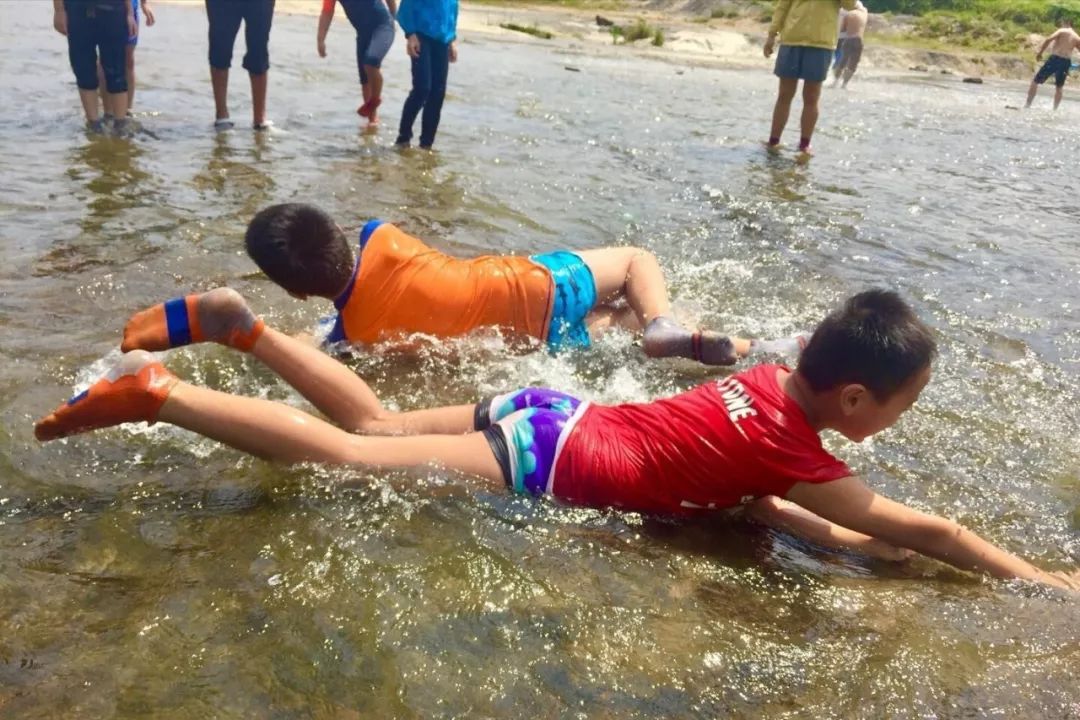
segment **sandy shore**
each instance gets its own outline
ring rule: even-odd
[[[629,55],[657,59],[690,66],[755,67],[770,70],[773,62],[765,59],[761,51],[767,26],[749,21],[713,20],[701,22],[689,15],[651,11],[600,11],[600,15],[619,24],[631,24],[639,17],[664,31],[665,43],[658,48],[646,40],[614,45],[609,28],[598,26],[596,10],[546,6],[482,4],[461,4],[458,27],[460,42],[467,43],[471,37],[493,37],[503,41],[545,45],[562,52],[623,57]],[[954,75],[958,82],[964,77],[1027,79],[1033,70],[1032,62],[1010,55],[967,52],[948,52],[875,44],[870,39],[859,72],[867,76],[921,74]],[[320,0],[277,0],[276,13],[317,15],[321,6]],[[552,32],[555,36],[548,40],[500,27],[510,23]],[[203,0],[160,0],[169,3],[202,5]]]

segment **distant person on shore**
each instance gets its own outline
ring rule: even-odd
[[[228,83],[234,43],[242,21],[244,23],[246,51],[242,65],[249,73],[252,94],[253,128],[257,131],[267,130],[272,124],[266,117],[266,103],[269,62],[268,44],[274,10],[275,0],[205,0],[209,26],[209,63],[216,111],[214,127],[218,130],[227,130],[234,127],[228,108]]]
[[[134,101],[136,82],[135,73],[134,52],[138,42],[138,36],[140,16],[140,0],[131,0],[132,9],[134,17],[136,32],[128,38],[126,50],[126,77],[128,89],[127,94],[128,101],[125,116],[130,115]],[[116,111],[104,89],[106,85],[103,69],[99,61],[98,66],[99,85],[102,89],[101,94],[106,120],[117,117]],[[155,25],[155,17],[148,0],[141,0],[142,13],[145,18],[147,27]]]
[[[1060,28],[1044,41],[1037,54],[1037,60],[1041,61],[1044,52],[1052,45],[1051,55],[1034,77],[1030,86],[1025,107],[1030,108],[1039,88],[1053,74],[1056,88],[1053,106],[1055,110],[1059,107],[1063,96],[1064,85],[1072,65],[1072,53],[1080,47],[1080,36],[1074,31],[1070,20],[1063,19]]]
[[[840,62],[834,66],[834,87],[843,78],[843,87],[846,88],[851,78],[856,71],[861,60],[864,46],[864,35],[868,22],[869,14],[867,8],[858,0],[855,9],[847,13],[844,20],[842,33],[846,36],[843,41]]]
[[[333,19],[336,2],[340,2],[356,32],[356,56],[362,92],[362,103],[356,112],[362,117],[367,118],[369,129],[378,125],[377,109],[381,103],[383,80],[381,65],[393,42],[395,33],[394,18],[397,13],[396,0],[324,0],[318,26],[317,42],[319,57],[326,57],[325,39]]]
[[[848,10],[855,9],[856,0],[777,0],[772,22],[764,48],[765,58],[771,58],[779,36],[780,44],[774,72],[779,78],[779,91],[773,114],[768,147],[777,149],[790,114],[791,105],[798,88],[799,80],[803,80],[803,106],[799,150],[807,155],[811,154],[811,140],[819,115],[818,109],[822,86],[828,74],[837,36],[836,18],[841,7]]]
[[[411,60],[412,88],[403,106],[396,146],[408,148],[413,136],[413,126],[417,115],[423,110],[419,146],[425,150],[432,147],[439,124],[446,89],[449,64],[457,61],[456,30],[458,14],[458,0],[402,0],[397,19],[407,38],[406,50]]]
[[[53,0],[54,19],[53,24],[56,31],[67,37],[70,63],[75,76],[88,128],[95,132],[102,132],[104,128],[98,102],[99,81],[98,64],[100,59],[106,92],[106,108],[111,107],[117,119],[115,129],[121,131],[126,123],[128,100],[128,89],[125,64],[125,50],[129,37],[138,33],[130,0]]]
[[[843,43],[847,36],[844,27],[844,21],[848,12],[846,9],[841,8],[838,17],[838,39],[833,58],[833,68],[841,61]]]

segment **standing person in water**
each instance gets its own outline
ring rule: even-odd
[[[774,71],[779,78],[779,90],[773,113],[768,147],[777,149],[790,114],[791,105],[798,88],[799,80],[803,81],[803,106],[799,150],[807,155],[811,154],[811,140],[819,115],[818,109],[822,86],[827,77],[837,37],[836,19],[839,9],[854,10],[857,0],[778,0],[764,50],[765,58],[772,57],[778,37],[780,44]]]
[[[135,23],[135,33],[128,38],[126,51],[127,106],[125,115],[129,115],[133,107],[136,83],[135,72],[134,52],[137,45],[140,21],[140,3],[142,9],[142,13],[146,20],[146,26],[151,28],[155,23],[155,17],[148,0],[130,0]],[[106,92],[102,89],[101,93],[106,119],[118,117]],[[99,84],[101,88],[106,86],[103,68],[99,62],[98,66]]]
[[[243,59],[243,67],[249,74],[252,94],[253,128],[257,131],[267,130],[273,124],[266,118],[266,103],[269,62],[268,44],[274,10],[275,0],[205,0],[209,27],[209,63],[216,111],[214,127],[218,130],[227,130],[234,127],[228,108],[228,81],[235,40],[242,21],[245,28],[246,53]]]
[[[449,64],[457,61],[456,30],[458,11],[458,0],[402,0],[397,19],[407,37],[407,52],[411,60],[412,88],[404,104],[396,144],[400,147],[407,147],[412,140],[414,123],[417,115],[423,110],[419,143],[422,149],[432,148],[439,123],[446,89]]]
[[[1038,86],[1044,83],[1052,74],[1055,78],[1055,94],[1053,106],[1055,110],[1059,107],[1063,96],[1063,88],[1072,64],[1072,52],[1080,47],[1080,36],[1074,31],[1070,20],[1063,19],[1058,30],[1046,39],[1040,47],[1036,59],[1042,61],[1043,53],[1052,46],[1051,55],[1034,77],[1030,86],[1025,107],[1031,106],[1038,90]]]
[[[843,25],[843,33],[846,37],[842,42],[841,60],[834,66],[834,86],[843,78],[843,87],[846,88],[850,80],[856,71],[861,60],[864,46],[864,36],[868,21],[869,14],[867,8],[858,0],[855,9],[846,14]]]
[[[368,119],[368,127],[372,128],[378,125],[377,109],[381,103],[383,82],[381,64],[394,40],[394,18],[397,13],[396,0],[324,0],[318,26],[317,42],[319,57],[326,57],[325,39],[333,19],[336,2],[340,2],[350,22],[356,31],[356,55],[363,100],[357,111],[360,116]]]
[[[138,33],[130,0],[53,0],[54,17],[53,24],[56,31],[67,37],[70,63],[75,75],[87,125],[92,130],[100,133],[104,128],[98,102],[99,81],[98,64],[100,59],[108,104],[118,119],[117,130],[121,130],[126,122],[128,95],[125,62],[125,50],[129,37]]]
[[[933,333],[895,293],[873,289],[850,298],[820,323],[794,369],[767,363],[661,400],[606,406],[546,388],[524,388],[469,404],[404,412],[386,410],[368,385],[348,367],[298,340],[267,327],[234,290],[223,288],[166,303],[136,314],[125,327],[121,361],[96,383],[35,424],[35,436],[42,442],[125,423],[163,422],[188,429],[248,453],[282,463],[316,462],[374,468],[422,468],[434,465],[475,478],[486,487],[534,497],[546,495],[571,506],[602,507],[666,515],[694,515],[742,506],[757,520],[828,547],[851,549],[884,559],[902,560],[915,551],[965,570],[1080,590],[1080,571],[1046,572],[992,544],[955,522],[880,496],[822,444],[819,433],[830,429],[857,443],[889,428],[914,404],[929,381],[936,349]],[[253,355],[329,418],[329,423],[284,403],[223,393],[181,381],[145,350],[211,340]]]

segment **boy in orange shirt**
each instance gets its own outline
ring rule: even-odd
[[[673,319],[664,276],[653,253],[635,247],[614,247],[577,252],[561,251],[531,256],[485,256],[462,260],[435,250],[390,224],[373,219],[361,229],[356,260],[344,233],[328,214],[313,205],[289,203],[264,208],[250,223],[245,238],[248,253],[268,277],[296,298],[322,297],[333,301],[338,313],[327,341],[366,344],[398,339],[417,333],[442,338],[461,336],[483,327],[499,328],[515,345],[543,342],[551,351],[590,346],[590,336],[614,325],[642,333],[644,352],[651,357],[680,356],[711,365],[728,365],[753,352],[797,353],[802,336],[769,341],[730,338],[717,332],[687,330]]]
[[[252,353],[334,422],[337,427],[283,403],[231,395],[181,382],[144,350],[169,346],[177,328],[167,323],[160,305],[135,315],[125,328],[122,349],[129,352],[106,376],[35,424],[35,436],[43,442],[125,422],[168,422],[264,458],[289,463],[307,461],[386,468],[438,465],[522,494],[549,495],[566,504],[665,514],[692,514],[745,505],[754,517],[826,546],[855,549],[881,558],[902,559],[913,550],[961,568],[1079,590],[1080,572],[1045,572],[993,545],[953,521],[918,511],[879,495],[822,446],[818,433],[829,428],[857,443],[890,427],[913,405],[928,382],[937,348],[931,332],[895,293],[873,290],[854,296],[819,324],[793,371],[778,365],[762,365],[654,402],[604,406],[545,388],[525,388],[472,404],[400,413],[385,410],[369,387],[347,367],[317,349],[265,326],[234,290],[221,288],[186,299],[188,342],[214,341]],[[408,437],[360,436],[354,432]]]

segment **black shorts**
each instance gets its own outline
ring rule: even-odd
[[[209,62],[212,68],[224,70],[230,68],[235,40],[242,20],[245,26],[246,51],[242,66],[252,75],[261,75],[269,70],[268,44],[274,9],[275,0],[205,0],[209,26]]]
[[[1071,59],[1055,55],[1052,55],[1044,64],[1035,75],[1034,82],[1038,84],[1043,84],[1051,75],[1055,75],[1055,84],[1058,88],[1063,86],[1071,68]]]

